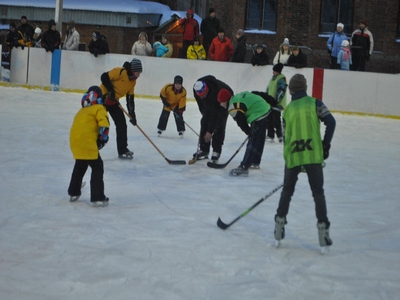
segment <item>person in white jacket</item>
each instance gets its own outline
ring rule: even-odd
[[[80,34],[76,31],[75,26],[75,22],[72,20],[68,22],[67,27],[67,31],[65,39],[63,45],[62,49],[65,50],[78,50],[79,45],[80,41]]]
[[[277,51],[275,56],[273,60],[273,65],[275,65],[279,63],[281,63],[284,65],[286,64],[289,57],[292,53],[290,49],[289,41],[288,38],[285,38],[278,51]]]
[[[139,35],[138,41],[135,42],[132,47],[131,52],[132,55],[147,56],[151,56],[152,54],[152,50],[153,50],[151,45],[148,41],[148,37],[146,33],[145,32],[141,32]]]

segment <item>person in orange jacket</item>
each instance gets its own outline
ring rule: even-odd
[[[228,61],[231,59],[233,52],[233,47],[231,42],[229,38],[225,36],[224,30],[225,29],[221,28],[218,31],[218,35],[213,39],[211,45],[209,49],[209,55],[211,59],[211,60],[218,61]]]

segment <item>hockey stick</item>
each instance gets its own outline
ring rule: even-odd
[[[193,159],[190,159],[188,163],[189,163],[189,165],[196,163],[196,162],[198,159],[198,155],[200,148],[200,141],[201,139],[199,135],[199,139],[198,141],[196,153]]]
[[[199,137],[199,135],[190,125],[189,127],[189,123],[188,125],[187,122],[183,120],[183,116],[181,116],[178,114],[173,110],[172,109],[171,107],[167,106],[174,114],[176,117],[181,118],[182,118],[183,121],[185,125],[189,128]]]
[[[228,224],[223,223],[220,218],[218,219],[217,224],[218,227],[224,230],[226,229],[236,222],[241,218],[248,214],[254,208],[265,200],[277,191],[283,187],[283,183],[282,183],[276,187],[270,192],[262,198],[252,206],[245,211],[230,223]]]
[[[160,154],[169,164],[176,165],[182,165],[186,164],[186,161],[182,160],[172,160],[168,159],[154,143],[139,126],[139,125],[136,124],[136,126],[141,132],[148,140]],[[119,104],[120,109],[128,116],[131,121],[132,119],[132,118],[128,112],[123,108],[121,104]]]
[[[246,137],[246,139],[244,141],[236,151],[233,155],[227,162],[223,164],[218,164],[213,162],[209,162],[208,161],[207,166],[211,168],[221,169],[226,167],[239,152],[246,142],[248,141],[249,137]]]

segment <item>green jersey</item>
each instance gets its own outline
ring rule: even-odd
[[[261,97],[255,94],[246,91],[237,94],[229,101],[229,105],[228,110],[231,116],[235,119],[238,112],[244,114],[246,118],[247,123],[250,124],[255,121],[266,115],[270,110],[270,105]]]
[[[284,157],[286,164],[288,168],[309,164],[323,163],[323,152],[321,135],[320,130],[320,121],[317,114],[316,107],[316,99],[306,95],[305,97],[292,101],[284,111],[283,116],[285,124],[285,134]]]

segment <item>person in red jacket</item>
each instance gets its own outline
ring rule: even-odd
[[[198,22],[193,18],[194,14],[193,10],[189,9],[188,11],[187,9],[186,17],[179,20],[179,25],[184,26],[183,37],[182,48],[180,57],[182,58],[186,58],[187,48],[191,45],[193,45],[195,36],[199,36],[199,26]]]
[[[213,39],[211,45],[209,49],[209,56],[211,60],[218,61],[228,61],[231,59],[233,52],[233,47],[231,42],[229,38],[225,37],[224,31],[221,27],[218,31],[218,35]]]

